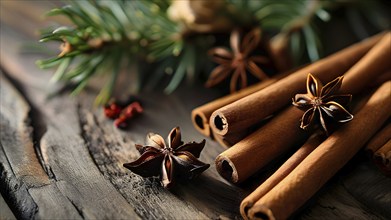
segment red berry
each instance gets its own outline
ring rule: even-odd
[[[129,120],[143,112],[143,109],[139,102],[138,103],[137,101],[132,103],[122,110],[118,118],[114,121],[114,125],[119,128],[124,128],[128,126],[128,124]]]
[[[122,107],[121,107],[115,103],[110,103],[112,104],[106,105],[104,107],[104,113],[108,118],[113,119],[118,118],[122,110]]]

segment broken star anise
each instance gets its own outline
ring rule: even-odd
[[[347,122],[353,119],[353,115],[348,112],[345,107],[351,100],[352,96],[349,94],[335,94],[340,87],[342,83],[343,76],[337,78],[323,86],[321,82],[315,77],[311,74],[308,74],[307,79],[307,94],[297,94],[294,99],[292,104],[297,107],[306,110],[302,118],[300,127],[303,129],[307,129],[314,120],[319,120],[322,127],[326,134],[329,135],[328,123],[334,121],[342,123]]]
[[[230,89],[231,93],[236,91],[238,81],[240,80],[242,89],[247,86],[247,71],[256,77],[260,80],[264,80],[269,78],[259,66],[259,64],[270,64],[271,62],[267,57],[259,55],[253,55],[254,50],[260,45],[261,37],[261,31],[259,28],[255,28],[244,36],[242,40],[240,38],[240,34],[238,30],[234,30],[231,34],[230,39],[230,44],[232,52],[222,47],[212,48],[209,53],[213,60],[220,65],[213,69],[205,85],[207,87],[211,87],[217,85],[232,74],[232,77],[230,83]]]
[[[170,188],[174,183],[176,178],[192,179],[200,174],[208,168],[209,168],[209,164],[205,164],[197,159],[199,156],[205,144],[205,140],[199,143],[193,142],[184,144],[181,140],[181,133],[179,127],[175,127],[171,131],[168,136],[166,144],[163,138],[158,134],[150,133],[147,135],[146,146],[138,145],[136,143],[136,148],[141,154],[140,158],[133,162],[123,164],[124,167],[141,176],[146,177],[159,176],[161,184],[166,188]]]

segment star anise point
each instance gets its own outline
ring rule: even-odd
[[[321,82],[313,75],[310,72],[307,77],[306,85],[307,89],[307,94],[296,94],[293,99],[292,104],[297,107],[306,110],[302,117],[300,127],[305,130],[306,130],[315,118],[315,115],[318,115],[321,126],[324,132],[328,135],[329,133],[329,129],[327,126],[328,121],[326,119],[341,123],[347,122],[353,119],[353,115],[346,110],[344,106],[348,104],[351,100],[352,96],[348,94],[340,94],[336,95],[335,93],[340,87],[342,83],[343,76],[338,77],[330,82],[323,86]]]
[[[218,84],[232,74],[230,85],[231,94],[237,90],[238,83],[240,80],[240,87],[243,88],[247,86],[247,72],[248,72],[260,80],[263,80],[269,78],[259,66],[258,64],[267,64],[271,62],[267,57],[252,55],[250,54],[260,45],[262,32],[259,28],[255,28],[247,34],[240,41],[240,35],[238,30],[234,30],[231,34],[230,40],[231,48],[231,52],[225,48],[219,47],[211,49],[208,53],[212,58],[213,61],[219,64],[211,73],[206,83],[205,82],[206,87],[211,87]]]

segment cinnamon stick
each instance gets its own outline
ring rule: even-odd
[[[215,111],[210,118],[210,126],[214,132],[224,136],[229,133],[233,133],[251,126],[282,108],[290,102],[292,97],[296,94],[304,91],[306,78],[308,73],[312,73],[322,81],[327,82],[341,75],[345,72],[355,63],[372,47],[381,39],[384,34],[379,34],[361,42],[340,51],[293,73],[270,86],[227,105]]]
[[[304,130],[300,129],[300,118],[303,114],[303,111],[294,107],[288,107],[288,108],[276,116],[269,122],[248,136],[217,156],[215,163],[216,163],[216,168],[220,175],[227,180],[233,183],[240,183],[261,169],[274,159],[281,155],[285,152],[295,143],[305,139],[308,135]]]
[[[209,123],[210,117],[215,110],[251,94],[261,90],[261,89],[265,88],[270,85],[282,78],[283,78],[292,72],[288,72],[286,73],[282,73],[275,76],[269,79],[248,87],[247,87],[236,92],[210,102],[196,108],[191,112],[191,116],[194,127],[202,134],[213,138],[213,134],[210,127]]]
[[[313,134],[291,157],[264,182],[255,190],[244,199],[241,204],[240,209],[241,214],[244,219],[247,219],[248,211],[255,203],[258,200],[262,197],[274,187],[292,171],[317,147],[325,140],[325,136],[319,130]],[[355,104],[352,112],[355,114],[367,103],[370,97],[369,95],[365,95],[364,97],[360,97],[360,100]]]
[[[391,86],[391,80],[381,86],[372,96],[364,107],[356,114],[354,119],[349,123],[345,124],[328,138],[302,161],[291,173],[255,203],[253,207],[248,210],[248,217],[252,219],[286,219],[312,196],[340,169],[355,155],[364,144],[377,130],[391,114],[390,90]]]
[[[388,123],[388,124],[373,136],[368,143],[365,149],[371,158],[373,156],[376,151],[387,143],[391,138],[391,123]]]
[[[317,133],[310,137],[302,147],[301,147],[278,169],[264,182],[254,191],[243,200],[240,206],[240,211],[243,218],[247,219],[248,210],[262,197],[281,181],[283,179],[309,155],[317,146],[321,144],[323,140],[323,136]]]
[[[288,150],[295,144],[307,137],[308,133],[299,128],[300,119],[304,112],[292,106],[275,116],[271,121],[230,148],[218,155],[215,162],[217,171],[226,179],[234,183],[238,183],[245,180],[250,176],[261,169],[271,161],[281,155]],[[377,75],[387,69],[391,69],[391,64],[388,60],[390,51],[387,49],[391,40],[391,33],[386,35],[357,63],[344,75],[344,80],[340,89],[346,93],[357,93],[371,83],[371,79],[376,78]]]

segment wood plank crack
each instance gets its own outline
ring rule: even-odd
[[[56,179],[50,179],[38,161],[30,135],[24,135],[22,140],[28,140],[29,144],[6,144],[5,153],[12,165],[14,171],[17,175],[13,177],[17,181],[27,181],[26,176],[33,180],[37,179],[41,176],[46,179],[46,183],[56,183],[39,188],[27,188],[39,209],[38,213],[33,214],[34,218],[44,217],[49,218],[55,217],[64,219],[81,216],[68,199],[69,198],[82,210],[85,218],[130,219],[139,219],[138,215],[133,211],[133,207],[117,192],[110,182],[104,179],[89,156],[88,151],[81,137],[74,100],[70,99],[68,95],[64,96],[59,95],[54,99],[47,100],[47,84],[41,71],[35,71],[32,60],[26,61],[27,58],[16,52],[20,44],[18,36],[13,36],[11,32],[4,31],[2,24],[1,39],[2,43],[1,52],[2,56],[1,65],[15,81],[19,82],[25,92],[26,99],[41,113],[45,121],[46,132],[40,134],[40,148],[43,160],[49,166]],[[22,96],[18,94],[17,96],[7,95],[2,91],[2,106],[5,102],[9,107],[0,109],[5,119],[13,119],[12,126],[2,123],[6,120],[1,120],[3,128],[9,133],[1,132],[2,143],[21,140],[12,136],[12,131],[9,127],[23,128],[27,127],[23,123],[14,121],[15,113],[20,114],[27,118],[27,111],[21,111],[21,106],[24,110],[29,108],[25,101],[19,103],[18,100],[24,100]],[[39,168],[41,175],[37,175],[35,167]],[[11,88],[12,86],[5,87],[2,83],[1,88]],[[21,200],[15,204],[21,207]],[[36,162],[31,163],[31,158],[35,158]],[[23,180],[18,178],[23,175]],[[22,59],[24,65],[20,65]],[[6,38],[7,43],[3,44]]]
[[[14,174],[20,178],[23,177],[25,183],[29,186],[48,184],[49,180],[47,175],[42,166],[40,161],[37,156],[32,140],[32,128],[28,122],[30,122],[29,118],[30,106],[25,100],[25,99],[18,91],[8,80],[2,72],[0,75],[1,95],[0,112],[1,122],[0,124],[1,128],[0,140],[1,138],[3,152],[12,168]]]
[[[38,211],[38,207],[29,193],[26,185],[22,183],[16,178],[11,166],[4,152],[2,144],[1,143],[0,164],[0,180],[2,187],[0,187],[0,191],[4,198],[8,203],[11,209],[17,218],[24,219],[32,219]]]
[[[28,135],[32,142],[35,152],[37,158],[42,167],[50,179],[55,179],[55,176],[50,167],[45,161],[42,155],[40,146],[40,142],[42,137],[46,132],[47,128],[46,129],[46,124],[42,114],[34,104],[30,102],[26,95],[22,85],[17,81],[11,78],[8,73],[1,68],[1,72],[5,80],[12,85],[20,97],[25,102],[28,107],[26,110],[26,118],[22,119],[22,123],[28,128]]]
[[[0,89],[1,97],[0,110],[1,124],[0,122],[1,131],[0,138],[1,142],[0,161],[0,169],[1,173],[0,180],[3,187],[1,187],[2,193],[17,217],[23,219],[30,219],[39,217],[70,216],[77,217],[77,215],[73,215],[72,209],[68,209],[67,201],[60,201],[63,197],[52,180],[48,176],[42,166],[37,156],[37,152],[34,146],[32,138],[33,129],[30,124],[29,113],[31,108],[26,99],[1,72]],[[43,201],[53,200],[53,196],[57,202],[50,202],[42,206]]]

